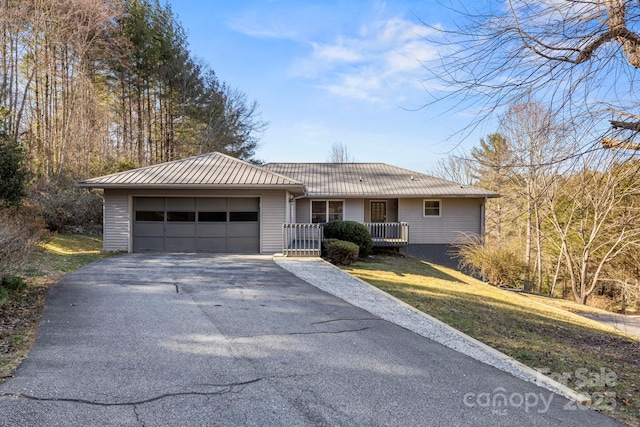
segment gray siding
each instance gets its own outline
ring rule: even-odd
[[[304,198],[296,201],[296,219],[297,223],[311,223],[311,203],[309,199]]]
[[[129,206],[130,197],[143,196],[176,197],[235,197],[261,197],[260,229],[261,243],[261,253],[267,254],[280,252],[282,248],[282,225],[286,220],[286,212],[284,208],[287,203],[287,192],[283,190],[266,190],[261,192],[236,190],[131,190],[112,190],[106,189],[104,197],[104,250],[109,251],[130,251],[130,232],[131,210]]]
[[[450,244],[459,240],[465,234],[480,234],[482,230],[481,209],[484,199],[441,199],[441,217],[423,217],[423,198],[418,199],[398,199],[398,221],[409,223],[409,244]]]
[[[364,199],[345,199],[344,202],[344,220],[360,222],[364,222]]]
[[[129,199],[126,192],[117,190],[105,190],[104,195],[104,212],[103,249],[106,251],[129,251],[130,229],[129,220],[130,216]]]
[[[265,254],[282,253],[282,226],[286,221],[286,205],[288,204],[286,191],[270,191],[261,193],[261,224],[261,253]]]
[[[286,198],[284,206],[285,212],[285,220],[287,224],[296,223],[296,205],[295,201],[288,202],[294,197],[291,193],[287,192],[285,193]]]

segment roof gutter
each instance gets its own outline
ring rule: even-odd
[[[120,184],[105,184],[85,182],[80,182],[76,185],[81,188],[95,188],[108,189],[129,190],[133,191],[138,190],[148,190],[152,189],[157,190],[222,190],[226,189],[259,190],[263,189],[268,190],[278,189],[279,190],[292,190],[306,194],[306,189],[303,184],[268,184],[264,185],[230,184],[216,184],[212,185],[200,184],[133,184],[126,185]]]
[[[373,198],[388,199],[406,199],[427,198],[450,199],[485,199],[502,197],[498,194],[489,194],[485,193],[481,194],[421,194],[372,194],[374,193],[366,194],[359,193],[357,194],[350,194],[332,193],[328,194],[324,193],[312,193],[307,195],[310,198],[365,198],[369,199]]]

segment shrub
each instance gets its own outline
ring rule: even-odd
[[[37,247],[41,237],[41,233],[40,224],[34,221],[33,215],[23,210],[9,209],[0,211],[0,277],[9,276],[19,272],[20,269]]]
[[[47,229],[56,232],[60,231],[83,232],[99,231],[102,225],[103,204],[101,197],[84,189],[77,188],[73,179],[67,176],[60,176],[53,179],[43,179],[34,184],[30,193],[30,200],[44,221]]]
[[[325,239],[323,242],[323,254],[333,263],[341,265],[349,265],[358,259],[359,247],[355,243],[334,239]]]
[[[0,303],[7,299],[8,294],[5,288],[0,286]]]
[[[27,285],[23,277],[13,275],[9,276],[4,276],[0,282],[0,286],[5,289],[10,291],[21,292],[27,289]]]
[[[363,258],[369,255],[373,247],[373,242],[370,234],[364,225],[353,221],[331,221],[325,225],[323,230],[325,238],[332,239],[336,239],[354,243],[359,247],[359,257]]]
[[[516,251],[506,246],[492,245],[485,245],[478,238],[474,238],[470,242],[455,244],[459,251],[460,263],[460,267],[464,269],[469,269],[475,275],[484,275],[488,281],[493,285],[498,286],[521,287],[523,282],[523,277],[527,267],[518,255]]]

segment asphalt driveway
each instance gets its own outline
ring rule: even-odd
[[[153,255],[133,254],[102,260],[69,275],[51,290],[34,349],[9,381],[0,386],[0,426],[72,425],[121,426],[250,425],[263,426],[374,425],[423,426],[517,425],[601,427],[617,424],[602,414],[580,408],[564,398],[477,361],[355,307],[312,286],[277,266],[269,256]]]

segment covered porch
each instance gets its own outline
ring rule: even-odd
[[[323,239],[323,224],[299,223],[293,223],[291,224],[283,224],[283,255],[296,257],[305,256],[321,256],[321,243]],[[408,245],[409,241],[409,225],[405,222],[383,222],[379,223],[370,222],[363,223],[371,235],[374,247],[400,247]]]

